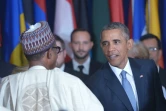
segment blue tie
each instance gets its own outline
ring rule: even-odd
[[[136,101],[133,90],[132,89],[131,85],[127,79],[126,76],[126,71],[122,70],[121,74],[122,78],[122,85],[131,103],[134,110],[135,111],[137,111],[137,106]]]

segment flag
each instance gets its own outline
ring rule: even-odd
[[[51,31],[53,31],[54,25],[55,9],[56,4],[55,6],[55,4],[56,0],[46,0],[46,6],[47,16],[47,20],[49,25],[51,29]]]
[[[160,14],[159,12],[160,21],[161,27],[160,25],[161,33],[161,39],[162,45],[163,57],[165,57],[164,60],[164,65],[166,69],[166,45],[164,45],[166,42],[166,30],[165,32],[166,26],[166,11],[162,11],[165,10],[166,10],[166,1],[164,0],[159,0],[159,10]]]
[[[124,19],[123,8],[122,0],[109,0],[109,6],[110,10],[111,20],[113,22],[119,22],[124,23]]]
[[[23,53],[21,45],[19,44],[20,42],[20,35],[24,30],[25,32],[25,26],[24,15],[22,5],[22,0],[14,0],[16,1],[10,0],[6,0],[6,11],[4,27],[4,31],[3,46],[3,56],[5,61],[9,62],[18,66],[28,65],[26,64],[28,63]]]
[[[55,18],[54,27],[54,32],[55,34],[60,36],[64,41],[66,45],[67,54],[72,58],[73,56],[72,51],[69,47],[70,37],[71,33],[76,27],[76,23],[74,13],[73,3],[72,0],[56,0]]]
[[[161,40],[160,26],[159,21],[158,6],[158,0],[148,0],[148,10],[149,8],[148,12],[148,16],[149,16],[147,21],[148,23],[148,32],[154,34],[155,35]],[[160,58],[158,65],[159,63],[160,67],[164,67],[163,61],[163,57],[161,57],[161,60]]]
[[[105,25],[109,24],[110,22],[109,8],[108,1],[106,0],[97,0],[93,1],[93,13],[92,17],[93,21],[92,20],[93,27],[92,25],[93,33],[94,47],[93,51],[93,55],[94,59],[99,61],[101,62],[105,62],[106,60],[106,59],[101,49],[100,44],[100,33],[102,29]],[[102,8],[99,8],[100,7]]]
[[[83,28],[89,30],[88,15],[88,10],[87,12],[88,8],[87,0],[73,0],[74,8],[75,15],[76,19],[76,23],[78,28]]]
[[[133,40],[136,42],[138,42],[140,38],[144,33],[145,35],[146,30],[145,32],[146,28],[145,17],[145,0],[134,0],[133,3],[134,1],[133,10],[134,8],[133,13]]]
[[[34,0],[34,22],[37,23],[35,22],[45,21],[47,17],[46,16],[46,1],[44,0]]]
[[[29,26],[34,24],[34,20],[33,9],[33,0],[22,0],[23,4],[23,8],[25,17],[26,28],[29,29]]]
[[[133,20],[132,13],[132,0],[123,0],[123,6],[124,18],[124,22],[125,24],[128,28],[130,32],[130,38],[133,38],[133,27],[132,24],[133,24],[132,20],[133,22],[132,18]]]

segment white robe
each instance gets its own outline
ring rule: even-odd
[[[103,111],[103,108],[101,104],[91,91],[84,85],[81,80],[76,77],[64,72],[57,68],[56,68],[52,70],[46,70],[44,67],[40,66],[34,66],[27,71],[13,75],[8,76],[2,79],[0,89],[0,106],[4,107],[13,111]]]

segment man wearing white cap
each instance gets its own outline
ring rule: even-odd
[[[47,22],[42,21],[30,27],[30,29],[21,35],[21,42],[25,55],[29,62],[29,68],[27,71],[8,76],[2,79],[2,83],[0,87],[0,107],[4,107],[10,110],[15,111],[103,111],[103,107],[100,103],[88,88],[77,78],[69,74],[64,72],[57,68],[55,68],[57,56],[60,50],[60,48],[56,46],[55,42],[55,38],[52,33],[49,27]]]

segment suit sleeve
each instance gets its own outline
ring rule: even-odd
[[[164,96],[162,91],[162,87],[159,76],[156,65],[153,63],[153,67],[152,71],[154,69],[153,73],[154,71],[153,76],[154,74],[153,78],[154,76],[154,87],[155,95],[156,107],[156,111],[166,111],[166,101],[164,100]]]

